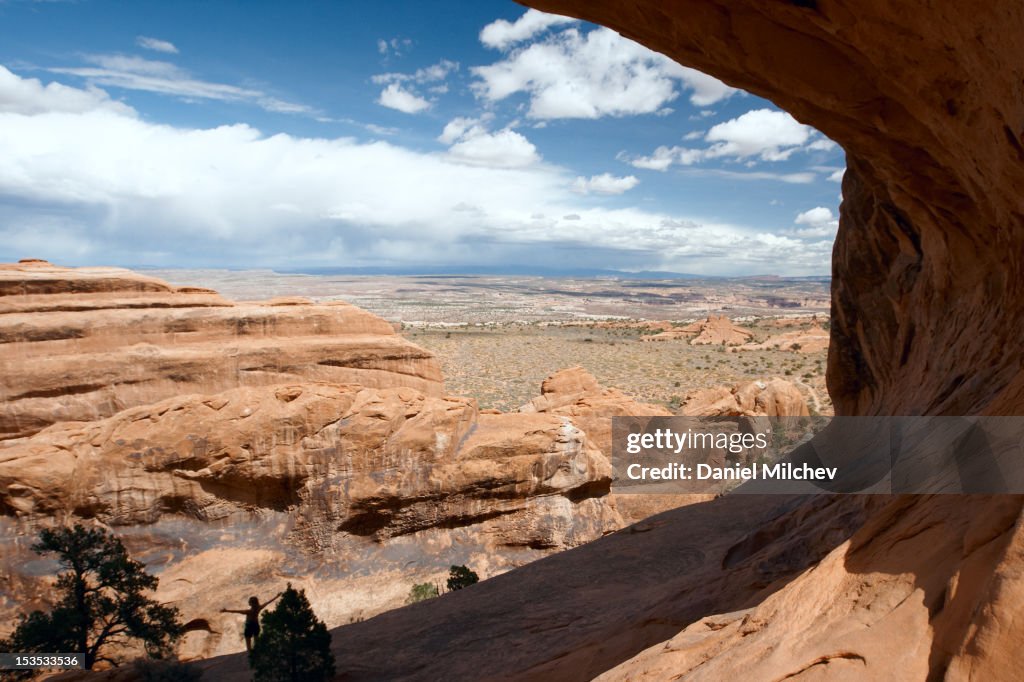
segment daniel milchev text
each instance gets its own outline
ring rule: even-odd
[[[626,469],[626,476],[632,480],[758,480],[834,480],[839,467],[811,467],[805,463],[797,465],[790,462],[766,463],[743,466],[739,463],[721,466],[704,463],[689,465],[676,462],[670,462],[657,466],[645,466],[639,463],[629,464]],[[656,429],[655,431],[630,433],[626,439],[626,453],[637,454],[645,450],[670,451],[678,454],[684,450],[703,449],[727,450],[731,453],[737,454],[752,448],[766,449],[769,442],[769,433],[728,433],[696,432],[692,430],[677,432],[670,429]]]

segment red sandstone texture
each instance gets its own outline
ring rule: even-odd
[[[314,305],[300,299],[281,299],[264,303],[233,303],[206,289],[175,286],[119,268],[63,268],[37,260],[15,264],[0,264],[0,439],[28,436],[56,422],[100,419],[129,408],[188,393],[213,393],[241,386],[262,386],[303,380],[358,384],[378,388],[407,386],[435,396],[443,393],[439,366],[433,355],[398,336],[388,322],[346,303]]]
[[[809,408],[799,389],[791,382],[776,377],[766,381],[760,380],[734,386],[730,388],[722,386],[694,391],[685,397],[679,411],[680,416],[766,416],[770,417],[787,416],[809,416]]]

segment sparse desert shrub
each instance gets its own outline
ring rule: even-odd
[[[425,582],[413,585],[407,598],[405,603],[409,604],[427,600],[439,596],[438,589],[434,584]]]

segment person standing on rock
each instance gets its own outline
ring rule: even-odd
[[[248,602],[250,607],[246,610],[221,609],[221,613],[233,613],[246,616],[244,631],[244,635],[247,651],[251,653],[254,641],[260,632],[259,617],[262,610],[282,596],[283,592],[279,592],[276,596],[261,605],[256,596],[251,596]]]

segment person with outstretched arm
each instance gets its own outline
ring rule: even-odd
[[[254,640],[260,634],[259,616],[261,611],[282,596],[283,592],[279,592],[276,596],[261,605],[256,596],[251,596],[248,601],[250,607],[246,610],[221,609],[221,613],[233,613],[246,616],[244,631],[244,635],[247,651],[251,652]]]

